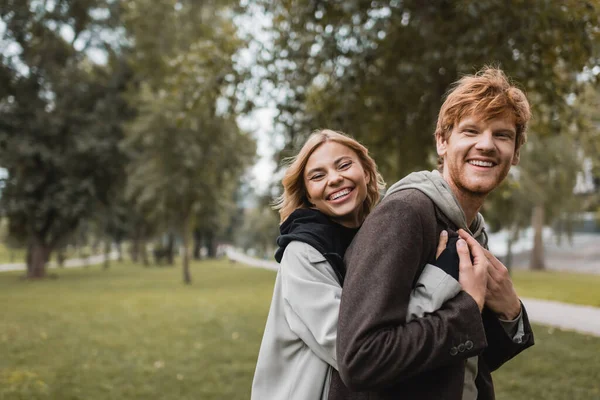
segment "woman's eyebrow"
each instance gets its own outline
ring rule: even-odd
[[[350,160],[352,160],[353,159],[349,156],[342,156],[338,158],[337,158],[334,163],[335,164],[337,165],[338,164],[343,161]]]
[[[316,167],[306,171],[306,174],[307,176],[313,174],[313,173],[322,171],[325,169],[322,167]]]

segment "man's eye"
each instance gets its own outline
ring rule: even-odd
[[[473,129],[465,129],[464,132],[468,134],[477,134],[477,131]]]

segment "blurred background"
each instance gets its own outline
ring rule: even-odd
[[[434,126],[443,97],[453,81],[486,65],[500,66],[527,94],[534,114],[519,165],[489,198],[483,211],[490,233],[490,247],[512,271],[519,292],[531,297],[600,307],[600,3],[596,0],[455,0],[332,0],[0,0],[0,303],[0,399],[249,399],[250,383],[272,291],[274,272],[227,261],[226,252],[272,261],[279,220],[269,203],[280,193],[281,161],[294,154],[314,128],[329,128],[351,134],[367,146],[389,185],[412,171],[435,168]],[[600,339],[539,325],[540,337],[533,355],[498,376],[499,399],[600,399]]]

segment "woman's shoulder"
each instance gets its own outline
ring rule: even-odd
[[[326,260],[324,256],[314,247],[307,243],[298,240],[294,240],[289,243],[285,249],[283,256],[282,262],[295,260],[300,261],[306,261],[309,263],[321,262]]]

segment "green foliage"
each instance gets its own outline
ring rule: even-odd
[[[240,131],[235,121],[234,105],[237,76],[232,57],[243,43],[236,37],[235,28],[227,18],[228,8],[226,4],[179,2],[176,8],[172,2],[151,3],[140,0],[126,2],[125,24],[135,44],[129,60],[140,84],[130,90],[129,102],[137,111],[137,118],[129,124],[123,146],[131,154],[133,161],[129,167],[128,194],[147,217],[162,224],[180,226],[185,219],[195,215],[204,220],[214,216],[219,221],[219,204],[227,203],[245,168],[253,159],[256,145],[249,135]],[[158,41],[148,40],[155,28],[163,23],[166,28]],[[154,8],[150,16],[145,15],[146,8]],[[212,23],[206,25],[209,15]]]
[[[193,263],[193,272],[204,277],[200,285],[182,289],[175,269],[149,269],[140,274],[140,266],[124,263],[116,264],[108,273],[97,266],[84,269],[64,271],[59,279],[29,285],[19,281],[16,273],[0,273],[0,303],[11,306],[4,309],[0,325],[0,397],[4,400],[123,399],[192,400],[248,399],[257,356],[272,294],[275,273],[222,261]],[[532,400],[596,399],[600,390],[597,366],[600,361],[600,339],[535,325],[536,345],[493,374],[498,399]]]
[[[322,2],[309,0],[272,2],[259,1],[273,19],[272,36],[275,44],[264,46],[263,65],[270,79],[279,90],[279,123],[286,136],[287,147],[283,155],[289,155],[311,130],[321,127],[340,129],[362,140],[374,154],[387,181],[392,181],[417,168],[429,168],[434,163],[432,133],[442,98],[451,83],[464,73],[471,73],[485,64],[498,64],[534,97],[534,115],[542,109],[549,118],[543,123],[551,127],[567,104],[566,97],[577,84],[575,75],[595,62],[600,27],[598,3],[589,1],[554,2],[545,0],[481,1],[366,1]]]
[[[36,1],[6,2],[0,3],[0,14],[6,26],[2,39],[4,47],[10,44],[13,50],[4,52],[0,66],[2,81],[0,98],[0,165],[9,171],[2,194],[2,210],[9,220],[11,236],[24,240],[28,238],[51,248],[74,231],[81,220],[91,215],[99,204],[108,204],[120,181],[124,160],[117,146],[122,134],[120,124],[126,116],[126,107],[120,95],[127,72],[109,50],[107,65],[96,65],[89,57],[87,51],[94,48],[110,49],[99,30],[109,32],[113,23],[111,1],[92,0],[73,4],[62,1],[51,4]]]

